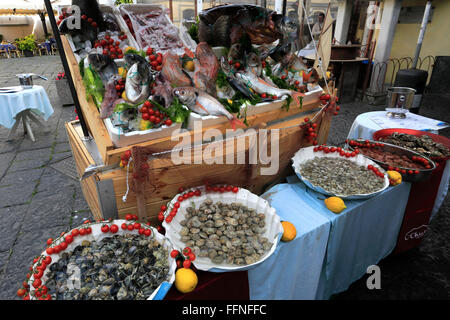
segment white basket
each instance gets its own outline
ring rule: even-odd
[[[129,46],[135,47],[138,51],[140,49],[137,43],[134,38],[129,31],[127,26],[125,22],[121,16],[120,13],[116,7],[104,4],[100,4],[99,6],[101,13],[109,13],[113,14],[122,32],[127,35],[127,39],[129,43]],[[71,48],[77,61],[80,62],[81,58],[78,54],[75,53],[75,47],[73,43],[72,38],[68,33],[66,37]],[[64,10],[72,5],[59,5],[55,8],[60,16]],[[115,59],[116,63],[124,60],[122,59]]]
[[[49,266],[56,262],[60,259],[62,253],[72,251],[85,240],[92,241],[100,241],[104,238],[111,237],[115,235],[120,235],[129,233],[139,235],[138,230],[122,230],[120,226],[128,221],[120,219],[109,222],[105,221],[89,224],[92,229],[92,233],[87,235],[73,237],[73,242],[68,245],[67,249],[57,254],[51,254],[52,263],[48,265],[41,279],[44,284],[47,278],[47,274],[49,271]],[[169,265],[169,274],[170,276],[168,281],[163,281],[147,299],[150,300],[163,298],[170,288],[175,280],[176,263],[175,259],[170,256],[170,254],[173,249],[172,245],[169,240],[158,232],[152,227],[143,225],[143,228],[149,228],[153,233],[148,237],[152,237],[167,249],[168,255],[167,257]],[[106,224],[110,225],[114,223],[120,228],[117,233],[113,234],[110,232],[104,234],[101,230],[102,225]],[[33,288],[32,284],[34,280],[34,276],[32,275],[28,282],[30,290]],[[42,256],[48,256],[47,252],[44,249]],[[82,225],[75,228],[76,229],[88,225]],[[65,234],[70,234],[73,229],[72,229]],[[30,299],[35,299],[35,298],[30,295]],[[140,235],[144,238],[148,238],[146,236]],[[33,267],[33,268],[37,266],[38,262]]]
[[[325,190],[319,186],[314,185],[307,179],[302,176],[299,170],[299,168],[303,163],[316,157],[342,158],[337,152],[333,153],[313,152],[314,146],[309,146],[311,147],[302,148],[298,151],[296,153],[292,159],[292,166],[295,172],[300,179],[310,188],[318,192],[326,195],[335,196],[339,197],[343,199],[364,199],[372,197],[380,193],[389,187],[389,180],[386,173],[384,169],[374,162],[360,154],[350,158],[344,158],[359,165],[366,167],[369,165],[376,167],[381,172],[384,174],[384,183],[383,187],[379,190],[375,192],[367,194],[356,194],[347,196],[331,193]]]
[[[267,238],[272,244],[270,250],[263,255],[260,260],[252,264],[240,266],[225,263],[219,264],[215,264],[207,257],[196,257],[193,263],[197,269],[212,272],[226,272],[243,270],[247,270],[252,268],[266,260],[275,250],[283,233],[283,228],[275,209],[271,207],[269,203],[264,199],[256,195],[245,189],[240,188],[237,193],[230,192],[218,193],[206,193],[205,187],[199,187],[191,190],[201,190],[202,194],[188,199],[181,202],[177,214],[170,223],[163,221],[163,226],[166,231],[165,235],[171,242],[176,250],[182,251],[186,246],[181,240],[179,233],[182,227],[180,223],[184,218],[186,212],[186,208],[194,204],[197,209],[205,200],[210,199],[214,202],[220,201],[227,204],[235,202],[242,204],[250,208],[256,209],[258,213],[265,213],[265,232],[261,235]],[[168,208],[166,212],[170,212],[178,198],[182,194],[178,194],[167,206]]]
[[[286,98],[288,97],[284,97],[276,101],[270,102],[265,102],[254,105],[247,106],[247,116],[263,113],[282,108],[285,103]],[[313,91],[306,92],[303,98],[302,103],[304,104],[318,99],[323,92],[323,90],[320,86],[316,86]],[[243,113],[245,106],[241,107]]]
[[[121,14],[128,14],[127,10],[128,11],[134,13],[148,13],[154,10],[164,10],[162,11],[168,10],[165,6],[152,4],[122,4],[118,7]],[[196,47],[196,43],[192,40],[190,36],[185,29],[182,30],[174,25],[167,14],[165,14],[166,20],[167,18],[167,23],[175,27],[178,31],[178,35],[183,45],[187,48],[193,52],[195,52]],[[138,39],[134,38],[140,47],[140,49],[146,50],[148,48],[143,46],[139,43]],[[159,48],[153,47],[157,52],[161,51]],[[136,29],[133,24],[133,28]]]

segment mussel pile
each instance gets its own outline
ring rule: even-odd
[[[162,282],[168,280],[169,271],[168,252],[161,244],[155,240],[131,234],[124,234],[105,238],[100,241],[91,241],[85,240],[72,251],[62,253],[61,258],[50,266],[46,283],[53,300],[146,300]]]

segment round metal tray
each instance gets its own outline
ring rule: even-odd
[[[402,181],[414,182],[418,182],[428,180],[432,172],[436,168],[436,164],[429,158],[424,156],[417,152],[404,148],[394,145],[378,141],[368,140],[371,143],[378,143],[383,145],[375,148],[381,148],[385,151],[402,156],[405,155],[409,158],[416,156],[424,158],[429,161],[429,162],[432,167],[429,169],[416,169],[396,166],[394,166],[407,171],[410,170],[417,170],[420,172],[417,174],[402,174]],[[365,155],[361,152],[360,154],[369,159],[377,163],[386,170],[391,165],[387,163],[377,160]],[[360,142],[365,142],[365,139],[352,139],[353,141]],[[354,150],[353,146],[348,145],[349,150]]]

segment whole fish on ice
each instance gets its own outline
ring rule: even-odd
[[[196,67],[194,75],[194,83],[195,87],[201,90],[205,91],[212,96],[216,96],[216,81],[218,73],[220,66],[217,58],[210,46],[205,42],[201,42],[197,45],[195,54],[196,58],[197,58],[195,62]]]
[[[179,98],[179,101],[197,114],[201,115],[226,116],[229,120],[234,131],[237,124],[243,126],[245,126],[236,116],[227,111],[223,105],[213,97],[205,92],[193,87],[179,87],[173,89],[173,95]]]
[[[131,102],[134,103],[140,102],[148,98],[150,94],[150,84],[152,77],[149,63],[143,58],[138,55],[134,54],[125,54],[125,60],[128,66],[131,65],[127,73],[125,85],[125,90],[127,99]]]
[[[101,54],[94,53],[90,53],[87,58],[89,64],[99,75],[105,85],[107,84],[110,78],[118,74],[118,67],[116,63],[109,56]]]
[[[298,92],[294,91],[285,89],[281,89],[272,85],[259,77],[255,74],[248,70],[237,70],[233,76],[236,80],[249,87],[255,91],[261,94],[265,93],[269,95],[274,96],[280,97],[289,95],[295,100],[297,104],[301,105],[300,98],[305,94]],[[222,68],[226,74],[231,74],[229,65],[225,61],[222,56]]]

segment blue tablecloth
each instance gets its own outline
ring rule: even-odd
[[[397,242],[397,238],[403,218],[404,212],[409,195],[410,183],[403,183],[395,187],[390,187],[378,195],[366,200],[345,201],[347,208],[339,214],[335,214],[326,208],[323,200],[325,196],[309,189],[296,176],[292,176],[287,179],[297,195],[294,201],[300,206],[307,204],[313,209],[315,214],[322,216],[331,222],[331,227],[326,254],[321,272],[316,295],[316,299],[327,299],[333,294],[344,291],[355,281],[361,278],[366,272],[368,266],[376,264],[393,250]]]
[[[366,139],[373,139],[373,134],[379,130],[384,129],[370,119],[372,116],[385,114],[385,111],[378,111],[374,112],[369,112],[361,114],[355,119],[350,130],[347,139],[355,139],[359,138]],[[441,181],[432,212],[430,219],[433,219],[444,201],[448,191],[450,179],[450,159],[446,163],[446,167],[442,176]],[[434,131],[429,131],[432,133],[439,134],[438,132]]]
[[[286,220],[294,224],[297,230],[297,235],[295,239],[289,242],[280,242],[274,253],[263,263],[248,271],[250,299],[254,300],[269,299],[283,300],[294,299],[315,299],[321,269],[325,254],[331,223],[325,218],[315,212],[315,202],[303,202],[292,186],[288,184],[281,184],[274,187],[266,193],[262,197],[269,201],[276,210],[282,221]]]
[[[332,294],[344,291],[354,282],[365,274],[368,266],[376,264],[394,249],[409,194],[410,184],[404,183],[395,187],[390,187],[380,194],[367,200],[345,201],[347,208],[339,214],[335,214],[328,210],[324,203],[325,196],[306,187],[296,176],[288,177],[289,184],[281,184],[272,188],[263,195],[276,210],[281,219],[292,222],[297,229],[297,237],[293,241],[280,244],[272,256],[259,266],[248,271],[250,299],[328,299]]]
[[[52,115],[54,111],[52,107],[49,99],[43,87],[35,85],[30,89],[24,89],[14,93],[0,93],[0,125],[10,129],[15,124],[15,116],[26,109],[31,109],[46,120]]]

